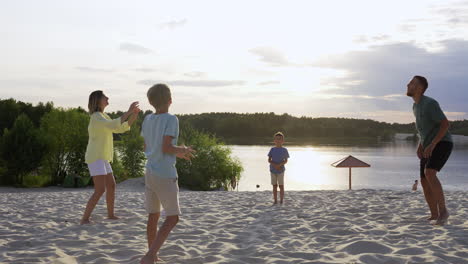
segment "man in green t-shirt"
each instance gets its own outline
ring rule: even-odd
[[[419,135],[420,140],[417,150],[417,155],[420,160],[420,169],[421,183],[425,197],[431,213],[431,215],[427,220],[436,220],[435,225],[443,225],[450,216],[446,208],[444,195],[441,183],[437,177],[437,172],[440,171],[447,161],[451,153],[453,146],[452,137],[448,130],[449,126],[449,122],[436,100],[424,95],[428,85],[427,78],[420,76],[414,76],[407,86],[407,96],[412,97],[414,101],[413,110],[416,120],[415,124]]]

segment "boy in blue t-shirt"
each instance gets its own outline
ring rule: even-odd
[[[277,204],[277,187],[279,184],[280,192],[280,204],[283,204],[284,194],[284,178],[285,164],[287,163],[289,156],[288,150],[282,146],[284,142],[284,136],[282,132],[277,132],[274,136],[275,147],[271,148],[268,154],[268,162],[270,163],[271,183],[273,186],[273,192],[274,204]]]
[[[189,160],[193,157],[194,150],[189,147],[182,146],[178,146],[177,142],[179,134],[179,123],[177,117],[169,113],[169,108],[172,103],[172,98],[170,90],[168,86],[164,84],[156,84],[149,89],[147,93],[148,100],[155,109],[157,113],[148,115],[144,119],[141,134],[144,139],[145,147],[144,151],[147,158],[145,180],[145,195],[146,209],[148,214],[147,231],[147,237],[149,250],[139,263],[152,263],[159,260],[158,255],[159,250],[178,221],[180,212],[178,194],[179,190],[178,183],[178,174],[175,166],[176,162],[176,158],[183,158]],[[166,219],[158,231],[158,221],[160,217],[161,205],[166,210]]]

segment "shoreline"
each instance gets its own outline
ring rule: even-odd
[[[0,186],[0,193],[17,193],[40,192],[73,192],[92,191],[94,190],[92,186],[83,187],[79,188],[73,188],[57,186],[39,187],[16,187]],[[285,189],[285,192],[295,192],[293,193],[302,192],[340,192],[371,191],[388,191],[406,193],[412,193],[423,194],[420,187],[415,191],[409,190],[409,188],[353,188],[352,190],[348,190],[346,186],[341,189],[321,189],[299,190],[291,190]],[[219,193],[217,192],[238,193],[257,193],[264,192],[271,193],[271,190],[265,190],[265,189],[253,191],[251,190],[227,190],[221,190],[203,191],[191,190],[180,187],[179,191],[182,192]],[[458,189],[444,188],[444,193],[456,193],[460,192],[468,194],[468,190],[463,190],[463,188]],[[134,188],[136,189],[125,189],[119,188],[118,183],[117,186],[116,193],[120,191],[129,192],[144,192],[144,189]]]

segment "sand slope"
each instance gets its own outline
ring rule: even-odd
[[[449,225],[436,228],[423,219],[428,215],[421,193],[373,190],[352,191],[315,191],[287,192],[287,203],[282,206],[271,206],[271,192],[180,192],[183,216],[159,255],[168,263],[399,263],[468,263],[468,192],[447,192],[448,208],[452,215]],[[146,215],[143,205],[144,196],[141,179],[119,185],[115,213],[123,218],[117,221],[105,220],[106,210],[103,198],[93,214],[94,225],[77,225],[92,189],[75,189],[47,188],[30,190],[7,188],[0,189],[0,263],[137,263],[146,250]]]

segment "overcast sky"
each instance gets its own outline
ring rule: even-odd
[[[264,112],[287,113],[297,116],[366,118],[389,122],[412,122],[412,99],[405,96],[406,85],[413,75],[424,75],[430,80],[427,95],[436,98],[450,120],[468,119],[468,1],[431,1],[423,0],[401,1],[335,1],[200,1],[27,1],[2,1],[0,12],[0,99],[10,98],[33,103],[51,101],[57,106],[86,108],[89,92],[102,89],[110,98],[110,104],[106,111],[125,110],[132,101],[140,101],[143,110],[151,109],[146,98],[146,91],[152,84],[160,82],[168,83],[173,93],[172,113],[231,112]]]

